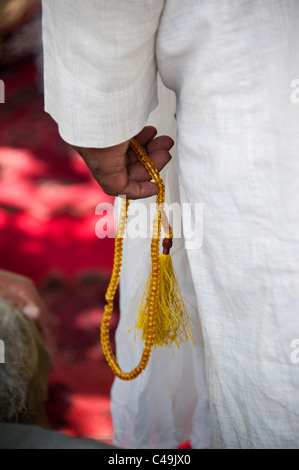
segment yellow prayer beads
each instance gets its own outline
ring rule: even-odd
[[[155,316],[158,298],[160,279],[159,249],[161,230],[161,212],[163,209],[165,194],[165,188],[162,178],[150,159],[145,153],[137,140],[133,138],[129,141],[131,147],[152,178],[158,186],[159,190],[157,197],[157,212],[153,224],[153,233],[151,245],[151,252],[152,272],[150,288],[151,295],[148,303],[147,320],[147,331],[142,355],[139,363],[136,368],[129,372],[124,372],[119,365],[110,345],[109,330],[109,325],[113,309],[113,303],[115,294],[118,287],[122,261],[123,241],[127,219],[129,204],[129,200],[124,200],[122,204],[120,218],[117,232],[115,240],[114,264],[110,281],[106,294],[106,302],[101,325],[101,341],[103,352],[108,363],[115,375],[123,380],[132,380],[142,373],[147,366],[155,340],[155,332],[156,320]]]
[[[127,220],[129,200],[123,200],[121,208],[120,219],[115,241],[114,265],[109,285],[106,294],[106,302],[101,327],[101,341],[103,352],[109,365],[116,376],[124,380],[132,380],[141,374],[148,364],[153,346],[158,347],[177,345],[187,341],[191,338],[194,342],[192,331],[189,326],[189,317],[177,284],[169,251],[172,244],[173,233],[164,210],[165,189],[163,181],[159,173],[136,139],[131,139],[129,144],[152,178],[158,186],[159,191],[156,200],[156,213],[153,223],[153,231],[151,245],[151,273],[145,287],[137,321],[136,329],[142,332],[142,338],[144,346],[140,361],[136,368],[129,372],[123,372],[110,346],[109,333],[109,324],[113,309],[114,297],[118,286],[122,261],[123,241]],[[165,238],[163,242],[163,253],[159,256],[161,229],[162,225],[165,233]]]

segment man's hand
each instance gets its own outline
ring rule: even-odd
[[[57,350],[54,321],[47,309],[33,281],[27,277],[4,270],[0,270],[0,296],[10,301],[35,323],[45,341],[49,352],[53,367],[55,364],[57,354]]]
[[[134,153],[129,147],[129,140],[112,147],[97,149],[73,147],[81,156],[90,170],[93,176],[102,188],[105,193],[115,196],[125,196],[130,199],[146,198],[158,194],[158,187],[155,183],[150,181],[150,176]],[[159,171],[168,163],[171,158],[169,151],[173,145],[173,140],[167,136],[160,136],[156,138],[157,130],[153,127],[147,126],[135,137],[138,141],[145,149],[147,153]]]

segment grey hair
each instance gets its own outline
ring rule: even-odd
[[[29,412],[27,403],[28,393],[28,386],[37,367],[38,361],[38,352],[30,320],[22,312],[7,300],[0,297],[0,338],[3,342],[4,346],[4,363],[0,365],[0,422],[16,422],[21,414],[24,416]]]

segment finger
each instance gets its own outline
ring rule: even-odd
[[[149,181],[152,179],[148,172],[143,165],[139,162],[134,162],[128,166],[129,178],[130,181],[135,181],[140,182],[145,181]],[[170,153],[166,150],[159,150],[149,155],[151,160],[159,172],[164,168],[171,159]]]
[[[158,150],[165,150],[169,151],[173,146],[174,142],[172,138],[166,135],[162,135],[155,138],[149,141],[144,145],[141,144],[138,139],[136,139],[143,148],[145,153],[150,156],[150,159],[152,153]],[[137,156],[131,147],[130,146],[127,152],[127,153],[129,157],[129,163],[134,163],[139,160]]]
[[[150,181],[144,181],[128,180],[127,173],[119,176],[117,180],[112,177],[102,179],[100,183],[103,190],[108,194],[112,196],[125,197],[129,199],[137,199],[141,198],[150,197],[158,194],[158,186],[154,183]],[[124,184],[124,180],[126,180]]]
[[[151,126],[145,126],[147,127],[143,128],[141,132],[135,136],[136,139],[139,143],[144,149],[145,152],[148,153],[147,149],[147,145],[152,141],[156,139],[155,138],[157,134],[157,130],[155,127]],[[133,150],[129,147],[129,148],[127,153],[129,157],[131,162],[139,161],[137,156]]]
[[[174,146],[174,141],[168,136],[160,136],[153,140],[147,144],[147,149],[149,157],[157,169],[161,171],[170,160],[172,155],[168,152]],[[128,167],[129,177],[130,180],[143,181],[150,180],[151,178],[141,162],[140,162],[138,158],[129,163]]]
[[[128,199],[132,199],[133,200],[146,198],[157,195],[159,190],[158,186],[155,183],[148,181],[143,182],[131,181],[124,190],[122,194],[118,195],[121,196],[125,195]]]
[[[143,128],[141,132],[138,133],[135,137],[138,141],[140,144],[140,145],[145,147],[150,141],[154,139],[157,134],[157,130],[155,127],[151,126],[147,126]]]
[[[146,150],[149,155],[154,152],[158,150],[162,150],[164,149],[169,151],[173,146],[174,142],[172,138],[166,135],[162,135],[162,136],[157,137],[146,144]]]

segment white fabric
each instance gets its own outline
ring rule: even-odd
[[[186,250],[184,248],[184,239],[181,227],[177,225],[179,209],[175,205],[180,202],[178,187],[176,148],[172,150],[173,159],[170,166],[161,173],[166,186],[166,205],[170,210],[170,223],[175,220],[174,245],[170,252],[182,295],[188,300],[187,306],[194,326],[193,330],[196,340],[196,348],[191,342],[181,348],[153,350],[149,364],[144,372],[135,380],[124,383],[120,379],[115,380],[112,390],[112,409],[114,421],[114,428],[117,445],[126,448],[176,448],[179,444],[192,439],[195,446],[204,447],[211,447],[210,428],[203,356],[203,344],[198,317],[195,308],[197,303]],[[136,320],[136,301],[140,300],[141,293],[150,271],[150,241],[153,217],[155,213],[155,198],[149,198],[140,205],[140,201],[131,201],[128,216],[127,235],[124,240],[124,254],[120,282],[121,317],[116,336],[118,360],[124,371],[132,370],[140,361],[143,345],[136,337],[134,327]],[[159,82],[159,106],[150,116],[148,124],[155,125],[162,135],[166,134],[176,138],[175,109],[175,97]],[[144,205],[147,207],[148,220],[142,218]],[[143,239],[145,227],[148,238]]]
[[[167,350],[155,351],[147,370],[133,382],[115,381],[112,392],[112,403],[116,444],[123,447],[175,447],[183,440],[191,438],[193,448],[299,448],[299,366],[294,359],[292,343],[299,335],[299,134],[298,129],[299,105],[294,98],[294,80],[298,78],[299,33],[298,26],[299,6],[297,0],[211,0],[207,2],[196,0],[90,1],[86,4],[77,0],[44,0],[45,85],[46,109],[58,122],[62,137],[70,143],[84,146],[108,146],[131,137],[144,126],[157,103],[156,74],[158,69],[164,83],[176,96],[178,179],[176,184],[176,161],[167,170],[168,200],[203,205],[203,220],[197,226],[198,239],[204,237],[199,247],[184,247],[184,237],[174,242],[173,258],[183,293],[197,309],[203,333],[204,350],[198,333],[196,348],[188,346],[172,354]],[[136,365],[141,345],[133,342],[133,333],[126,330],[134,323],[134,290],[146,278],[144,261],[149,259],[148,240],[134,240],[127,238],[121,288],[121,320],[117,333],[118,357],[125,369]],[[159,131],[173,133],[173,96],[162,90],[160,105],[149,119],[159,124]],[[188,229],[188,214],[183,212],[183,227]],[[204,376],[203,359],[206,370],[207,397]]]
[[[43,2],[43,28],[45,76],[45,108],[58,123],[61,136],[68,142],[88,147],[103,147],[116,144],[139,132],[141,123],[146,123],[149,113],[157,104],[155,53],[154,49],[155,37],[163,2],[154,0],[144,0],[141,7],[140,0],[134,0],[121,2],[116,0],[106,1],[89,0],[88,4],[79,0],[53,0]]]

